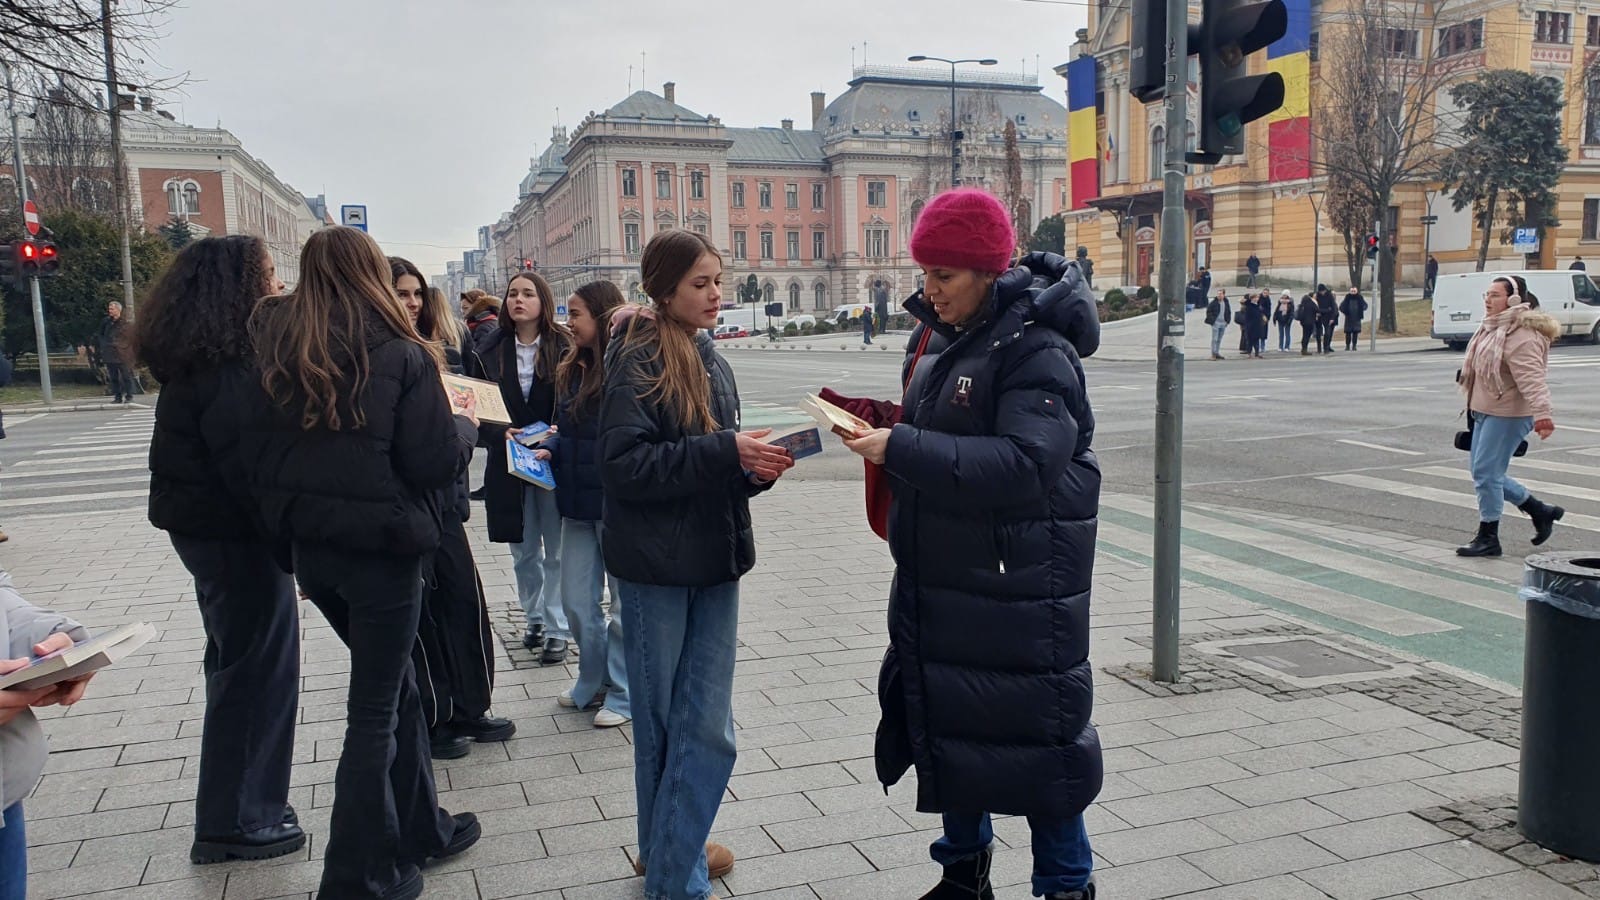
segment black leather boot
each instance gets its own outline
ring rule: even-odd
[[[990,881],[990,872],[993,854],[992,848],[987,848],[977,856],[944,867],[944,875],[939,883],[920,900],[990,900],[994,900],[994,893]]]
[[[1530,517],[1535,528],[1535,536],[1531,543],[1536,546],[1541,545],[1551,536],[1555,523],[1564,517],[1565,511],[1562,507],[1544,503],[1531,495],[1517,507]]]
[[[1461,557],[1498,557],[1502,555],[1502,549],[1498,536],[1498,521],[1494,522],[1480,522],[1478,532],[1470,544],[1457,548],[1456,554]]]

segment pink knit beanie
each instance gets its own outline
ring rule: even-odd
[[[910,241],[910,253],[920,266],[975,270],[987,273],[1000,273],[1006,270],[1015,249],[1015,230],[1007,210],[999,200],[979,188],[962,188],[937,195],[924,208],[915,223]]]

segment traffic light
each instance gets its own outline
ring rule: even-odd
[[[53,242],[43,241],[38,244],[39,255],[38,270],[38,277],[44,278],[53,277],[59,274],[60,264],[58,249]]]
[[[1129,89],[1131,94],[1142,103],[1150,103],[1164,99],[1166,95],[1167,26],[1165,5],[1152,2],[1134,2],[1130,12],[1130,68]]]
[[[0,283],[15,283],[15,258],[12,244],[4,241],[0,246]]]
[[[1275,72],[1258,75],[1247,75],[1246,58],[1284,36],[1289,21],[1284,0],[1253,2],[1242,0],[1202,0],[1202,16],[1193,50],[1200,58],[1200,88],[1198,151],[1186,156],[1191,163],[1216,164],[1225,156],[1244,152],[1244,125],[1270,114],[1284,103],[1285,87],[1282,75]]]
[[[1377,234],[1368,234],[1366,244],[1366,254],[1369,259],[1376,258],[1378,254],[1379,240]]]
[[[14,262],[13,269],[14,282],[20,286],[29,278],[38,276],[40,265],[40,248],[38,243],[30,240],[23,240],[15,242],[12,246]]]

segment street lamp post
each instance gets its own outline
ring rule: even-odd
[[[941,62],[949,64],[951,69],[950,88],[950,117],[949,121],[951,153],[951,187],[954,188],[960,185],[960,143],[963,137],[963,132],[957,128],[956,117],[956,93],[957,79],[956,66],[962,64],[975,64],[985,66],[993,66],[998,64],[998,60],[990,58],[950,59],[919,54],[908,57],[908,61],[913,63],[927,61]]]
[[[1307,193],[1313,207],[1314,217],[1314,223],[1313,276],[1312,280],[1313,290],[1320,282],[1320,205],[1317,200],[1324,193],[1319,190],[1312,190]]]

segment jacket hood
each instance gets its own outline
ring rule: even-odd
[[[1551,341],[1555,340],[1561,336],[1561,326],[1555,318],[1543,312],[1531,311],[1523,316],[1521,320],[1521,326],[1539,333]]]
[[[1091,356],[1099,347],[1100,328],[1095,300],[1084,278],[1078,262],[1053,253],[1033,252],[1023,257],[1016,266],[1001,275],[994,284],[988,311],[979,321],[998,321],[996,347],[1020,336],[1023,325],[1030,323],[1056,331],[1068,340],[1081,358]],[[940,321],[920,290],[904,302],[903,307],[913,316],[937,331],[952,337],[956,330]]]

